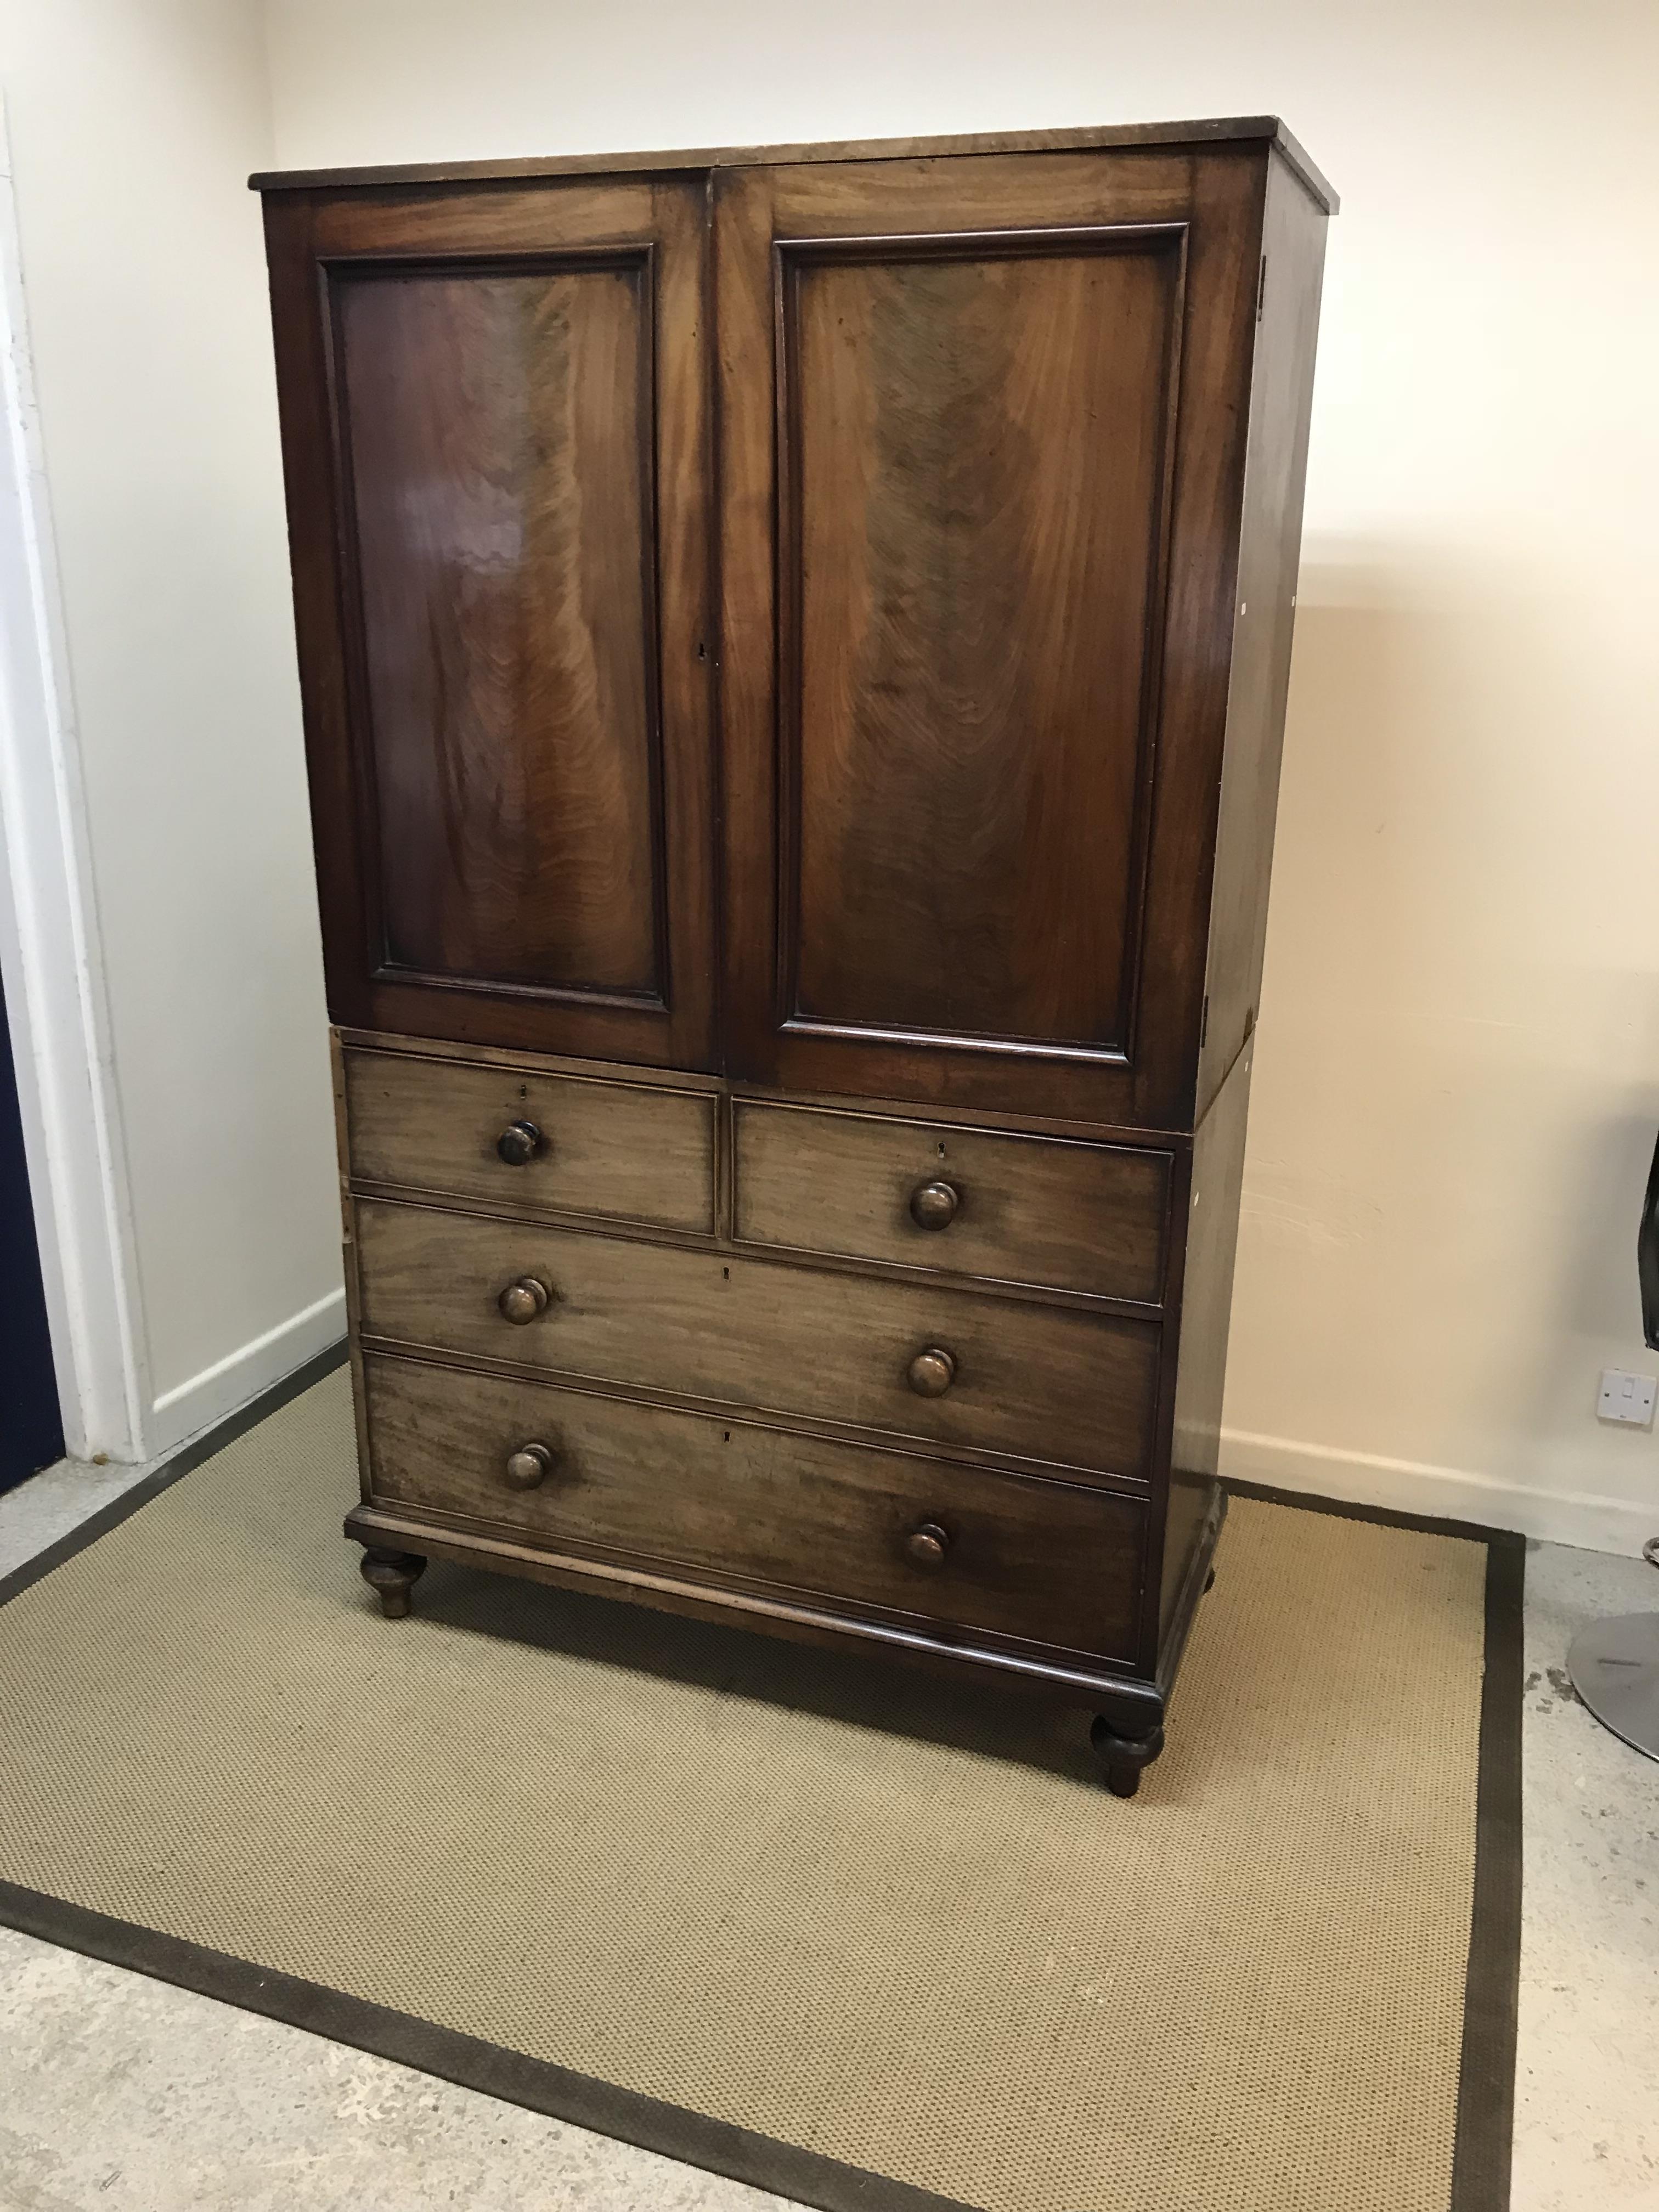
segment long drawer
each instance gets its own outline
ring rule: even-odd
[[[362,1331],[367,1335],[779,1413],[794,1413],[1089,1470],[1144,1478],[1151,1455],[1159,1338],[1158,1325],[1067,1309],[1005,1302],[982,1293],[751,1261],[534,1224],[504,1222],[367,1200],[356,1206]]]
[[[848,1445],[565,1389],[371,1356],[365,1364],[374,1498],[489,1525],[550,1553],[630,1559],[727,1583],[756,1583],[908,1616],[948,1629],[989,1633],[1122,1659],[1133,1653],[1146,1513],[1137,1500],[1070,1484],[1014,1476],[867,1446]]]
[[[739,1098],[734,1104],[735,1235],[738,1241],[891,1262],[1022,1285],[1044,1285],[1152,1304],[1162,1300],[1171,1163],[1168,1153]]]
[[[714,1226],[714,1100],[710,1093],[600,1080],[530,1069],[415,1057],[348,1048],[343,1054],[349,1168],[357,1180],[489,1202],[516,1211],[562,1211],[706,1232]]]

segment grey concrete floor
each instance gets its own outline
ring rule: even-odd
[[[40,1942],[0,1929],[0,2212],[768,2212],[782,2200]],[[1544,1545],[1528,1550],[1525,1720],[1526,1884],[1513,2212],[1652,2212],[1659,2204],[1659,1769],[1607,1735],[1574,1700],[1562,1668],[1576,1627],[1597,1614],[1659,1607],[1659,1575],[1639,1563]],[[0,1576],[46,1547],[143,1471],[60,1467],[0,1500]]]
[[[1512,2212],[1653,2212],[1659,2205],[1659,1763],[1643,1758],[1602,1729],[1577,1701],[1565,1673],[1565,1652],[1580,1626],[1600,1616],[1659,1609],[1659,1572],[1641,1562],[1547,1545],[1528,1547],[1526,1692],[1523,1731],[1524,1904]]]

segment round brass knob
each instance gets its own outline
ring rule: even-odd
[[[960,1194],[949,1182],[933,1179],[919,1185],[910,1196],[909,1211],[916,1225],[925,1231],[938,1231],[947,1228],[955,1218],[960,1204]]]
[[[944,1565],[951,1540],[949,1532],[938,1522],[927,1521],[918,1525],[905,1540],[906,1556],[915,1565],[934,1571]]]
[[[919,1395],[933,1398],[942,1396],[951,1387],[955,1378],[956,1361],[947,1350],[934,1346],[918,1352],[909,1364],[908,1373],[908,1386]]]
[[[547,1286],[534,1276],[525,1276],[508,1285],[500,1294],[497,1305],[504,1318],[515,1325],[525,1326],[537,1319],[548,1307],[550,1294]]]
[[[500,1158],[510,1167],[521,1167],[528,1164],[543,1147],[544,1140],[542,1133],[534,1122],[520,1119],[509,1123],[498,1138],[495,1149]]]
[[[504,1467],[505,1480],[510,1487],[520,1491],[533,1489],[542,1482],[551,1470],[554,1462],[554,1454],[548,1445],[532,1441],[521,1446],[508,1455]]]

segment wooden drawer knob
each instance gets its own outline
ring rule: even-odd
[[[909,1202],[909,1210],[915,1224],[923,1231],[938,1231],[947,1228],[955,1218],[960,1204],[960,1194],[949,1182],[932,1179],[919,1185],[912,1194]]]
[[[921,1523],[908,1534],[905,1545],[906,1555],[913,1564],[926,1570],[936,1571],[944,1565],[951,1540],[949,1532],[937,1522],[928,1521]]]
[[[505,1462],[504,1474],[507,1485],[514,1490],[527,1491],[537,1487],[546,1477],[553,1467],[555,1454],[550,1447],[539,1442],[532,1442],[524,1444],[509,1455]]]
[[[951,1388],[955,1377],[956,1364],[954,1358],[948,1351],[934,1346],[918,1352],[909,1364],[908,1373],[908,1386],[919,1395],[932,1398],[940,1397]]]
[[[535,1123],[527,1120],[518,1120],[507,1124],[498,1138],[495,1149],[500,1158],[510,1167],[521,1167],[526,1164],[543,1149],[544,1139],[542,1133]]]
[[[533,1276],[525,1276],[508,1285],[500,1294],[497,1305],[504,1318],[514,1325],[524,1326],[536,1320],[546,1309],[550,1302],[550,1293],[546,1285]]]

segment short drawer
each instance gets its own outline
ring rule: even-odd
[[[735,1103],[735,1237],[745,1243],[890,1262],[1020,1285],[1047,1286],[1153,1304],[1162,1300],[1171,1164],[1170,1153],[742,1100]]]
[[[1151,1462],[1159,1327],[1073,1309],[1011,1302],[942,1285],[769,1263],[546,1226],[501,1222],[374,1200],[356,1206],[361,1324],[364,1334],[728,1403],[927,1438],[936,1443],[1144,1479]],[[501,1300],[525,1317],[507,1319]]]
[[[1133,1656],[1146,1511],[1135,1498],[867,1447],[784,1434],[746,1420],[714,1419],[557,1389],[371,1356],[366,1366],[373,1493],[376,1500],[490,1525],[548,1553],[629,1559],[717,1583],[763,1585],[938,1624],[1124,1660]]]
[[[349,1048],[343,1055],[349,1171],[356,1181],[489,1201],[519,1211],[562,1211],[710,1233],[714,1207],[714,1101],[710,1094]]]

